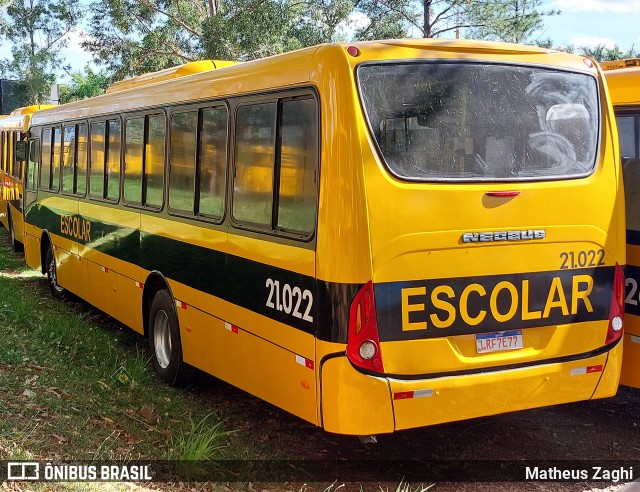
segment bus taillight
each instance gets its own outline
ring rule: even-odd
[[[346,353],[350,361],[355,365],[361,368],[378,372],[384,372],[378,332],[373,283],[370,281],[361,288],[354,298],[350,309],[349,326],[349,333]]]
[[[609,322],[606,340],[606,344],[609,344],[617,340],[622,336],[623,332],[624,307],[625,293],[625,287],[624,272],[621,266],[616,263],[614,277],[613,290],[610,310],[609,315]]]

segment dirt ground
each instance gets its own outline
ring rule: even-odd
[[[640,391],[620,386],[618,394],[612,398],[564,405],[482,418],[378,436],[378,444],[361,444],[356,438],[329,434],[241,391],[222,383],[213,383],[199,388],[203,398],[209,398],[225,408],[234,416],[232,423],[254,434],[257,439],[276,440],[278,446],[305,460],[317,459],[341,462],[371,462],[371,470],[384,465],[384,460],[417,461],[431,464],[462,460],[467,469],[486,465],[495,466],[490,460],[502,460],[508,465],[522,463],[558,465],[569,469],[577,467],[590,469],[593,461],[607,461],[608,467],[633,466],[633,480],[640,478]],[[477,483],[473,482],[435,483],[431,489],[445,492],[457,490],[500,491],[547,491],[626,490],[640,492],[640,484],[626,486],[631,480],[626,479],[618,482],[500,482]],[[361,482],[355,488],[348,482],[343,490],[365,490],[396,490],[399,481],[398,476],[390,476],[388,484],[381,489],[378,483]],[[307,490],[326,490],[317,486]],[[290,484],[287,489],[300,491]],[[425,485],[433,482],[425,479]]]

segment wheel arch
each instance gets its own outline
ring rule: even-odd
[[[40,269],[42,274],[46,274],[46,257],[47,251],[49,247],[54,247],[49,233],[46,229],[41,233],[40,248],[40,255],[41,267]]]
[[[155,295],[162,290],[166,290],[174,303],[175,301],[171,288],[167,279],[161,272],[154,270],[148,275],[144,284],[142,303],[143,334],[146,339],[149,335],[149,319],[151,308]]]

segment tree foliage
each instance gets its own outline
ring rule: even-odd
[[[78,0],[15,0],[9,4],[0,20],[0,38],[12,44],[11,53],[13,58],[0,61],[0,70],[5,77],[19,81],[15,89],[22,99],[19,104],[39,104],[47,100],[54,82],[56,70],[64,64],[59,52],[60,48],[66,45],[68,35],[75,26],[80,16]]]
[[[69,102],[97,96],[103,94],[111,83],[111,79],[104,73],[98,72],[97,74],[90,66],[85,66],[84,73],[80,72],[75,72],[70,74],[71,84],[65,84],[60,86],[60,102],[65,103]]]
[[[552,9],[542,10],[542,0],[495,0],[488,2],[470,2],[467,10],[469,25],[467,36],[471,38],[501,41],[515,43],[522,43],[531,42],[533,34],[544,27],[544,17],[558,15],[561,11]]]
[[[215,59],[246,60],[267,56],[302,47],[334,40],[355,6],[351,0],[94,0],[90,34],[92,39],[84,43],[85,47],[100,59],[117,78],[156,70],[199,59]]]

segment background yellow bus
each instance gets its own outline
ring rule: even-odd
[[[625,250],[624,202],[613,115],[600,72],[589,59],[525,46],[442,40],[399,40],[353,44],[331,44],[138,86],[134,80],[122,90],[34,114],[31,127],[29,168],[37,169],[25,190],[27,264],[47,273],[53,294],[60,297],[75,293],[149,338],[155,371],[168,382],[187,382],[195,366],[333,433],[368,435],[504,412],[614,395],[621,365]],[[56,153],[67,132],[87,135],[87,173],[56,167]]]
[[[616,117],[624,177],[625,187],[627,226],[627,253],[625,307],[627,315],[624,339],[624,357],[621,378],[621,384],[639,388],[640,384],[640,294],[639,288],[640,278],[640,59],[629,59],[602,63]]]
[[[20,141],[28,128],[30,118],[34,111],[52,106],[45,106],[30,106],[16,109],[9,115],[0,117],[0,222],[9,231],[12,247],[16,251],[21,250],[23,241],[22,185],[22,161],[16,159],[16,142]]]

